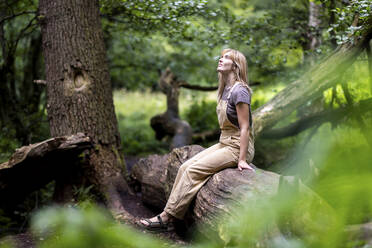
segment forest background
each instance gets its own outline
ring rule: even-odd
[[[348,43],[356,43],[370,25],[371,11],[371,2],[367,0],[325,0],[319,1],[297,0],[279,0],[175,1],[157,0],[149,1],[101,0],[100,13],[113,91],[114,101],[124,155],[127,161],[155,153],[162,154],[169,152],[170,137],[157,140],[150,124],[150,118],[167,110],[166,97],[160,90],[158,82],[162,72],[168,67],[181,80],[191,85],[207,86],[217,86],[216,66],[221,50],[230,47],[243,52],[248,59],[249,79],[253,90],[252,107],[253,111],[269,101],[278,93],[326,58],[339,47]],[[256,141],[256,155],[253,162],[256,166],[286,175],[296,175],[309,185],[339,211],[338,215],[344,224],[368,223],[371,217],[371,186],[364,185],[371,179],[370,157],[371,133],[370,127],[371,119],[370,104],[365,107],[372,95],[372,66],[369,42],[365,49],[347,69],[340,67],[338,81],[289,115],[276,123],[273,127],[284,132],[264,132]],[[46,140],[50,137],[46,108],[46,90],[41,82],[45,77],[40,26],[41,19],[38,13],[38,1],[4,1],[0,4],[0,41],[1,45],[0,70],[0,95],[1,99],[0,112],[0,162],[6,162],[17,147]],[[216,101],[216,91],[202,92],[182,88],[179,100],[180,117],[191,125],[194,134],[219,129],[215,113]],[[4,215],[0,222],[10,230],[21,230],[19,223],[28,223],[32,212],[50,201],[50,186],[36,193],[11,216]],[[212,138],[196,139],[192,142],[207,146],[215,142]],[[330,175],[338,175],[334,192],[329,192]],[[83,192],[85,199],[90,191],[80,189],[78,193]],[[343,194],[344,203],[338,200],[338,194]],[[346,180],[349,188],[339,188]],[[353,172],[355,177],[345,177]]]

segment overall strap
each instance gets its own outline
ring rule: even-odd
[[[229,100],[231,96],[232,92],[236,85],[241,84],[238,82],[234,84],[230,90],[227,97],[227,100]]]

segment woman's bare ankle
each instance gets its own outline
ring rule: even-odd
[[[160,216],[164,222],[170,222],[174,220],[174,217],[166,212],[164,210],[160,215]]]

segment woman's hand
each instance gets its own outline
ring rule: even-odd
[[[253,168],[249,165],[248,164],[246,161],[242,160],[240,160],[238,164],[238,168],[241,172],[243,169],[247,169],[253,172],[255,172],[255,169]]]

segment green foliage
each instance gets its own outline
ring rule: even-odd
[[[10,129],[6,126],[2,128],[2,132],[0,134],[0,163],[7,161],[15,150],[15,149],[19,147],[20,143],[16,141],[14,133],[15,131],[12,129],[8,130]]]
[[[155,134],[150,125],[150,120],[155,114],[159,114],[165,111],[166,100],[164,95],[159,93],[155,94],[152,94],[148,92],[136,92],[114,91],[114,100],[116,113],[118,121],[124,155],[134,155],[138,156],[151,153],[165,153],[168,149],[167,143],[159,141],[155,139]],[[137,101],[142,98],[147,100],[143,101]]]
[[[81,248],[108,247],[142,247],[146,248],[151,247],[167,247],[163,242],[140,233],[126,226],[115,223],[108,213],[102,209],[91,206],[87,206],[83,209],[79,208],[69,208],[51,207],[37,213],[34,217],[31,226],[33,232],[40,240],[38,247],[46,247],[63,248],[68,247],[72,248],[77,247]]]
[[[188,24],[183,22],[184,17],[205,13],[205,11],[207,1],[204,0],[180,1],[153,0],[149,1],[138,1],[136,2],[124,0],[100,0],[101,12],[114,20],[118,18],[121,22],[126,24],[126,28],[130,30],[140,30],[144,32],[148,32],[158,30],[172,34],[172,32],[180,31],[180,26]]]
[[[1,135],[6,139],[14,139],[19,143],[23,145],[34,142],[39,141],[48,135],[49,130],[45,130],[45,125],[43,122],[45,115],[44,111],[42,107],[45,97],[42,93],[42,86],[34,84],[33,80],[42,79],[43,69],[43,65],[41,53],[41,39],[40,30],[37,23],[36,16],[38,2],[33,0],[27,1],[6,1],[2,0],[0,3],[0,42],[1,46],[0,53],[0,79],[2,83],[0,94],[1,103],[0,108],[1,117],[0,122],[0,128],[6,131]],[[0,153],[8,152],[12,148],[10,145],[8,149],[0,148]]]
[[[308,17],[306,7],[298,0],[294,2],[285,0],[273,2],[269,1],[248,3],[241,1],[149,1],[134,3],[128,1],[102,1],[102,10],[105,17],[103,21],[107,44],[111,71],[115,87],[124,87],[128,89],[135,89],[154,86],[158,79],[159,73],[168,66],[181,78],[193,84],[209,85],[217,83],[215,69],[220,51],[228,46],[241,50],[247,55],[250,71],[250,80],[255,81],[270,82],[287,68],[293,68],[302,62],[302,43],[305,43]],[[125,35],[125,31],[131,31],[131,35]],[[164,19],[159,19],[159,14]]]
[[[77,204],[83,203],[86,202],[93,202],[98,201],[92,192],[94,185],[90,185],[86,187],[83,186],[79,187],[78,187],[74,185],[73,188],[73,194]]]
[[[216,112],[216,101],[209,102],[204,99],[200,101],[194,101],[188,109],[184,112],[185,119],[192,127],[194,133],[197,133],[210,130],[215,130],[219,128]]]
[[[329,27],[328,32],[334,31],[336,35],[337,44],[342,44],[351,41],[351,42],[361,36],[361,30],[367,25],[371,25],[368,21],[371,16],[372,5],[371,1],[367,0],[353,0],[350,4],[342,8],[338,8],[331,10],[335,13],[336,17],[336,22]],[[358,21],[357,26],[350,25],[353,23],[355,16],[358,15],[357,21]]]
[[[49,138],[49,126],[46,120],[46,114],[40,111],[39,112],[31,113],[28,115],[22,115],[27,113],[21,113],[20,117],[24,126],[30,130],[30,133],[27,133],[27,138],[29,143],[35,143],[45,139]],[[0,135],[0,163],[7,161],[14,152],[16,148],[22,147],[22,143],[19,139],[16,132],[16,128],[9,123],[0,123],[1,130]],[[1,124],[3,125],[1,129]]]
[[[287,83],[303,72],[295,70],[306,64],[306,59],[309,54],[325,55],[333,48],[332,41],[345,42],[348,36],[359,36],[358,32],[363,26],[369,15],[370,3],[366,0],[351,1],[349,5],[342,1],[321,0],[315,3],[322,3],[320,17],[322,21],[318,30],[314,30],[308,26],[309,14],[309,2],[300,0],[256,1],[240,1],[236,0],[222,1],[141,1],[101,1],[101,10],[104,15],[104,26],[114,86],[135,89],[147,87],[155,88],[160,72],[168,66],[181,78],[193,84],[210,85],[218,83],[215,73],[216,59],[223,48],[232,47],[242,51],[248,58],[250,80],[264,84],[271,84],[283,81]],[[319,32],[323,42],[315,51],[309,51],[307,47],[310,41],[309,35]],[[360,27],[350,27],[355,13],[360,13]],[[131,32],[130,36],[124,33]]]
[[[16,224],[18,224],[13,220],[6,214],[4,212],[1,208],[0,210],[0,238],[4,235],[6,235],[12,228],[16,228]]]
[[[4,240],[6,241],[0,241],[0,248],[9,248],[16,247],[16,245],[14,244],[15,243],[9,240]]]
[[[358,129],[341,127],[333,130],[326,126],[308,145],[309,154],[301,153],[295,154],[301,158],[297,161],[295,175],[300,176],[309,176],[307,168],[310,157],[318,170],[319,176],[310,178],[308,186],[323,198],[319,198],[303,184],[298,192],[297,187],[290,184],[282,184],[279,191],[278,195],[273,198],[263,198],[259,196],[247,195],[246,200],[239,203],[231,216],[220,218],[216,225],[220,241],[202,239],[190,245],[190,247],[239,247],[243,248],[250,247],[313,247],[322,248],[345,247],[363,247],[364,241],[358,238],[352,238],[345,234],[345,228],[349,225],[367,221],[371,218],[372,204],[372,187],[370,183],[372,179],[370,164],[372,157],[365,139],[361,138],[361,134]],[[153,237],[144,234],[126,226],[114,222],[109,213],[88,203],[75,207],[49,207],[38,212],[32,219],[31,229],[38,242],[37,247],[166,247],[170,245]],[[178,247],[174,243],[171,247]]]
[[[230,247],[352,247],[353,242],[364,243],[360,240],[352,240],[345,232],[346,225],[361,223],[370,220],[372,208],[372,188],[370,183],[372,179],[370,163],[372,157],[365,139],[361,137],[359,130],[342,127],[332,131],[328,126],[319,133],[306,148],[307,153],[299,152],[295,155],[300,157],[294,168],[286,172],[295,173],[301,177],[310,177],[309,186],[323,198],[316,197],[304,188],[297,194],[294,186],[285,186],[279,191],[279,195],[272,199],[263,199],[258,196],[256,200],[252,200],[251,196],[246,197],[250,200],[239,204],[240,208],[233,212],[233,216],[226,219],[221,220],[220,224],[224,227],[222,231],[222,238]],[[319,177],[312,177],[308,169],[310,158],[318,169]]]

